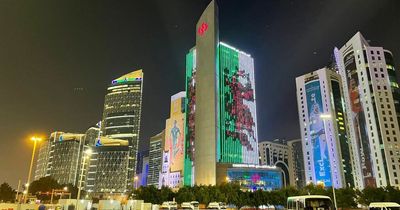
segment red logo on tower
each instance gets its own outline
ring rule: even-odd
[[[201,36],[206,32],[208,28],[208,24],[204,22],[199,26],[198,30],[198,34]]]

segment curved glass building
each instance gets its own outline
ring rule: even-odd
[[[107,89],[107,93],[105,99],[104,109],[101,127],[102,136],[113,139],[120,139],[128,141],[128,166],[126,182],[128,188],[134,184],[134,177],[136,173],[136,164],[139,142],[141,111],[142,101],[143,79],[143,70],[137,70],[113,80],[111,84]]]

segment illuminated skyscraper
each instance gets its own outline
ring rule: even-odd
[[[256,106],[254,74],[254,61],[250,55],[219,41],[218,22],[218,10],[216,2],[212,1],[203,13],[196,25],[196,46],[190,50],[186,57],[186,89],[187,95],[185,145],[184,184],[189,185],[195,184],[214,185],[225,181],[229,165],[236,164],[258,164],[258,152]]]
[[[301,134],[303,147],[305,174],[307,183],[311,182],[315,184],[323,183],[326,186],[333,186],[336,188],[340,188],[348,186],[359,186],[359,179],[358,174],[354,172],[353,148],[348,133],[342,88],[340,75],[329,69],[324,68],[296,78],[297,97]]]
[[[339,71],[343,81],[344,99],[346,103],[347,115],[349,120],[350,136],[353,141],[353,147],[357,148],[354,153],[354,159],[361,187],[383,187],[388,185],[400,187],[400,132],[399,127],[400,105],[399,87],[396,77],[392,53],[380,47],[374,47],[370,45],[358,31],[340,50],[335,49],[335,56]]]
[[[165,137],[165,142],[163,150],[163,170],[161,171],[160,182],[159,186],[167,186],[172,188],[181,187],[183,184],[183,179],[184,151],[184,138],[185,130],[184,132],[185,118],[185,97],[186,95],[184,91],[183,91],[176,94],[171,97],[170,118],[166,120]]]
[[[129,161],[127,170],[128,172],[126,182],[126,187],[127,189],[133,186],[136,172],[136,165],[139,141],[140,126],[142,101],[143,81],[143,70],[138,70],[122,76],[112,81],[111,85],[108,87],[105,99],[103,117],[101,125],[102,136],[113,139],[120,139],[128,141],[128,149]]]
[[[105,137],[103,136],[98,139],[96,143],[97,145],[92,148],[92,153],[90,157],[90,161],[86,161],[84,166],[87,170],[85,179],[85,189],[91,196],[96,197],[100,195],[105,196],[110,196],[116,193],[123,193],[127,192],[126,180],[128,179],[129,149],[129,144],[128,140],[118,139]]]
[[[151,137],[150,139],[149,156],[149,167],[148,174],[147,185],[153,185],[157,187],[159,186],[159,179],[163,166],[162,159],[163,161],[163,154],[164,156],[163,150],[165,142],[165,136],[164,129],[163,131],[156,135]]]
[[[51,176],[61,184],[70,184],[77,185],[79,179],[80,171],[82,170],[82,166],[81,162],[82,158],[82,151],[86,148],[84,144],[84,139],[85,135],[81,134],[58,132],[52,132],[48,141],[42,142],[41,147],[39,151],[39,156],[37,160],[37,164],[35,174],[35,180],[42,178],[42,177]]]

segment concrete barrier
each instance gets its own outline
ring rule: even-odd
[[[6,203],[0,203],[0,210],[38,210],[38,204],[22,204]]]

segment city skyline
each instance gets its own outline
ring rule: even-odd
[[[107,54],[98,54],[86,61],[85,53],[95,53],[93,49],[76,49],[75,45],[69,48],[64,46],[69,52],[55,52],[63,40],[70,40],[65,37],[44,43],[43,52],[39,50],[38,46],[22,47],[28,55],[37,50],[39,55],[33,55],[32,66],[28,65],[29,72],[20,70],[25,64],[12,64],[20,57],[16,57],[13,46],[6,46],[4,52],[9,51],[8,56],[0,56],[4,58],[11,56],[16,60],[0,62],[0,68],[12,70],[10,82],[1,80],[5,85],[4,96],[11,102],[2,104],[2,132],[1,147],[16,142],[9,151],[3,151],[1,158],[9,156],[15,157],[16,162],[10,164],[3,160],[0,167],[9,170],[0,175],[0,181],[6,181],[15,186],[19,178],[26,181],[26,171],[31,148],[27,136],[37,132],[48,136],[52,130],[62,130],[81,133],[101,119],[104,90],[109,80],[138,68],[143,68],[150,82],[144,83],[143,130],[141,139],[142,143],[162,129],[169,113],[168,101],[171,94],[184,89],[184,55],[191,46],[194,39],[193,26],[209,1],[197,1],[188,6],[190,10],[181,15],[191,19],[183,23],[177,16],[168,22],[164,29],[171,37],[165,41],[178,42],[169,40],[176,36],[182,38],[179,42],[185,43],[176,47],[171,44],[170,48],[154,57],[162,61],[157,66],[145,60],[153,56],[147,52],[136,57],[129,54],[136,51],[135,44],[127,48],[123,43],[135,38],[131,37],[123,37],[122,41],[118,41],[119,46],[103,45],[104,49],[111,48],[110,52],[122,50],[126,51],[111,59],[106,63],[100,62],[99,58],[107,58]],[[257,5],[245,6],[243,20],[239,20],[234,13],[239,8],[238,4],[220,1],[221,20],[222,40],[249,52],[255,58],[258,107],[259,139],[288,138],[298,138],[299,134],[294,83],[294,77],[326,65],[334,46],[342,46],[355,32],[359,30],[378,45],[383,46],[393,52],[395,59],[400,53],[399,43],[395,43],[395,37],[400,33],[397,28],[394,33],[375,32],[375,28],[367,23],[382,18],[382,7],[368,10],[379,11],[370,16],[356,15],[360,20],[356,22],[362,26],[349,29],[349,25],[343,26],[342,31],[329,36],[312,43],[307,34],[296,38],[287,34],[280,34],[288,37],[273,37],[270,33],[275,34],[282,30],[278,20],[261,22],[258,18],[254,26],[243,26],[245,22],[254,17],[250,14],[250,9],[256,9]],[[284,46],[286,41],[290,43],[290,38],[298,39],[293,49],[284,50],[283,54],[290,52],[287,56],[282,56],[282,52],[274,54],[278,46],[270,42],[275,40]],[[28,101],[19,101],[9,95],[15,83],[28,82],[15,94]],[[292,2],[288,4],[269,3],[277,8],[287,6],[293,10],[302,6]],[[302,61],[286,57],[292,53],[296,56],[304,53]],[[40,28],[34,28],[30,38],[35,40],[34,32],[43,33]],[[292,69],[286,64],[276,63],[275,59],[284,63],[288,58],[292,64]],[[68,66],[78,68],[70,72],[60,72]],[[280,111],[282,105],[293,103],[286,111]],[[299,40],[303,38],[309,39],[308,46],[304,46]],[[277,87],[283,88],[280,96],[273,92]],[[82,42],[90,37],[78,36],[74,37]],[[317,37],[331,32],[326,29],[318,33]],[[393,5],[386,3],[387,9],[396,8]],[[167,55],[169,49],[175,53],[172,57]],[[279,67],[284,73],[274,74]],[[347,8],[355,8],[355,3],[351,3]],[[162,90],[163,84],[168,84],[168,89]],[[136,50],[140,52],[146,49],[142,46]],[[393,28],[400,23],[393,20]],[[301,5],[311,10],[312,5]],[[287,18],[286,23],[292,23],[293,19]],[[80,65],[72,63],[76,60],[80,60]],[[161,83],[151,88],[155,81]],[[93,48],[96,42],[92,42],[89,48]],[[15,119],[7,118],[14,113]],[[286,88],[278,82],[287,83]],[[87,21],[98,22],[88,17]],[[257,26],[263,26],[257,29],[262,32],[256,33]],[[102,41],[113,40],[103,37]],[[15,32],[16,28],[11,28],[10,32]],[[18,72],[23,74],[17,79]],[[125,19],[114,14],[120,20]],[[156,42],[155,46],[164,44]],[[48,88],[46,81],[52,85]],[[279,18],[281,14],[273,14]],[[97,67],[101,67],[97,75]],[[32,76],[34,84],[29,80]],[[156,108],[162,103],[161,109]],[[6,39],[10,34],[4,34]],[[302,67],[296,67],[303,62]],[[56,80],[64,77],[66,80]],[[57,38],[54,34],[49,37]],[[6,17],[13,15],[6,13]],[[262,34],[268,35],[262,38]],[[71,55],[76,53],[83,55]],[[399,62],[395,60],[397,67]],[[91,63],[97,63],[93,67]],[[55,73],[53,69],[60,71]],[[255,36],[255,40],[250,39]],[[284,65],[276,68],[280,64]]]

